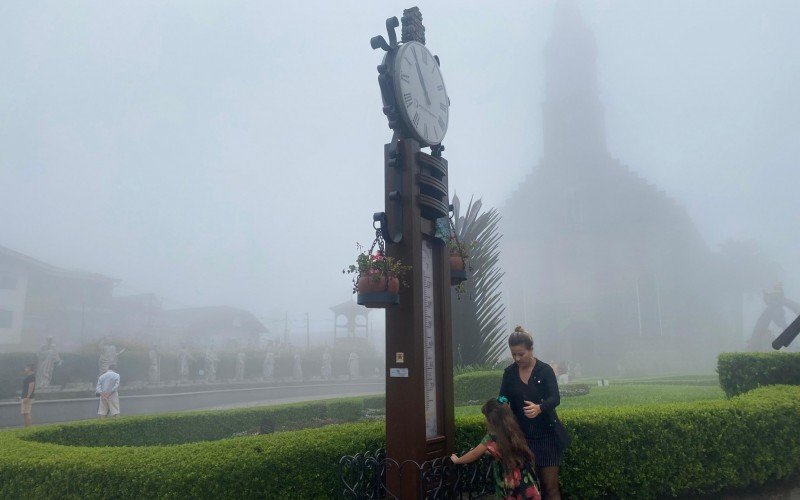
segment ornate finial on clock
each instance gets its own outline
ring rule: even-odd
[[[404,43],[411,41],[415,41],[425,45],[425,28],[422,23],[422,16],[418,7],[413,7],[404,10],[402,18],[402,36],[401,41]]]

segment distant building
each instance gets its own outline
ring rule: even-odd
[[[714,353],[738,344],[732,322],[721,313],[731,308],[722,303],[717,256],[710,251],[684,208],[610,155],[606,145],[604,111],[599,97],[596,68],[596,49],[592,32],[583,24],[574,2],[557,7],[553,33],[545,49],[546,98],[543,107],[543,155],[540,162],[514,192],[502,211],[504,281],[509,290],[510,325],[523,324],[534,333],[537,355],[552,361],[579,362],[588,373],[634,373],[713,369]]]
[[[138,339],[149,342],[153,334],[157,322],[162,313],[162,301],[154,294],[148,293],[133,295],[113,297],[112,318],[114,335],[125,338]]]
[[[37,351],[48,336],[52,336],[59,349],[73,349],[86,342],[95,340],[108,332],[111,321],[112,296],[114,287],[119,280],[95,273],[62,269],[5,247],[0,246],[0,352]]]
[[[154,321],[152,337],[161,344],[175,346],[184,343],[188,346],[203,347],[211,343],[218,349],[236,349],[240,347],[256,348],[263,345],[268,329],[250,312],[232,307],[215,306],[167,310],[162,310]]]

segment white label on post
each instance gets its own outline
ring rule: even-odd
[[[403,378],[408,378],[409,376],[409,369],[407,368],[390,368],[390,377]]]
[[[422,283],[424,350],[424,372],[426,437],[431,438],[438,436],[436,371],[435,318],[435,309],[433,283],[433,268],[432,247],[429,239],[423,239],[422,246]]]

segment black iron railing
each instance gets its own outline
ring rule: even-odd
[[[440,458],[420,463],[410,460],[401,463],[386,457],[385,450],[381,449],[375,451],[341,457],[339,464],[339,485],[333,496],[349,500],[396,500],[400,497],[387,487],[387,473],[399,473],[400,480],[413,474],[419,479],[420,497],[429,500],[459,500],[476,499],[494,493],[494,488],[491,478],[491,459],[487,457],[470,464],[455,465],[447,458]]]

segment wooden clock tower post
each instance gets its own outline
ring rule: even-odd
[[[436,237],[437,220],[446,220],[449,214],[448,163],[442,156],[442,142],[449,120],[449,101],[439,67],[439,59],[425,48],[425,30],[419,10],[415,7],[404,11],[402,19],[402,40],[398,44],[394,30],[399,24],[396,17],[386,20],[389,42],[379,36],[372,39],[372,46],[387,51],[378,70],[384,112],[394,133],[392,141],[384,146],[385,167],[385,212],[374,214],[387,243],[386,254],[412,265],[407,287],[401,287],[399,304],[386,310],[386,457],[402,465],[397,469],[387,468],[388,489],[403,499],[418,498],[422,493],[420,475],[403,466],[404,462],[417,464],[450,455],[454,448],[454,423],[449,253],[443,239]],[[430,154],[421,150],[430,146]]]

